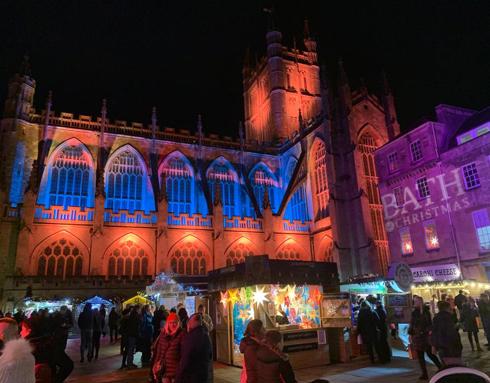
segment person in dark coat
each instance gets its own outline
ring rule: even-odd
[[[490,351],[490,298],[488,294],[482,293],[479,300],[478,305],[480,316],[487,340],[487,344],[486,345]]]
[[[159,334],[154,346],[154,359],[152,369],[152,375],[155,382],[168,382],[172,383],[174,381],[180,361],[181,355],[181,346],[184,334],[184,331],[181,329],[177,315],[175,313],[171,313],[168,318],[164,327]]]
[[[457,307],[460,312],[461,312],[462,309],[464,304],[467,302],[467,298],[464,294],[464,292],[463,290],[459,290],[459,292],[454,299],[454,303]]]
[[[442,363],[446,366],[459,363],[461,362],[462,349],[462,345],[459,333],[452,317],[452,311],[450,303],[446,301],[438,301],[438,308],[439,311],[433,319],[431,336],[430,337],[430,342],[432,346],[432,351],[434,354],[437,352]]]
[[[137,367],[134,363],[134,355],[137,341],[140,334],[140,318],[137,307],[133,307],[129,315],[127,320],[125,332],[126,337],[126,342],[125,351],[127,359],[127,368],[132,369]],[[124,360],[124,353],[123,358]]]
[[[479,315],[478,309],[476,306],[474,299],[470,297],[467,302],[463,304],[461,312],[461,321],[463,325],[463,330],[467,333],[468,339],[470,343],[472,351],[476,350],[475,349],[473,339],[474,338],[477,347],[477,351],[482,351],[479,341],[478,336],[479,331],[477,321],[476,319]]]
[[[144,305],[142,312],[140,326],[140,346],[142,353],[141,360],[143,367],[150,365],[151,353],[151,347],[153,340],[153,334],[154,330],[153,323],[153,317],[150,305]]]
[[[282,352],[282,337],[281,333],[275,330],[267,332],[263,343],[259,347],[257,351],[257,375],[260,379],[260,383],[296,383],[295,376],[287,355]]]
[[[167,319],[168,315],[166,311],[164,306],[162,304],[155,312],[153,318],[154,335],[153,336],[155,340],[159,335],[160,331],[163,327]]]
[[[118,324],[120,317],[115,308],[113,307],[110,312],[108,317],[108,321],[110,337],[110,342],[117,342],[118,338]]]
[[[97,361],[100,347],[100,341],[103,331],[104,324],[103,315],[98,309],[93,309],[93,328],[92,345],[92,349],[91,354],[94,358]]]
[[[358,333],[361,337],[363,344],[365,345],[371,361],[371,364],[375,362],[374,348],[379,336],[379,330],[377,324],[379,319],[377,315],[371,308],[367,302],[362,302],[359,312],[357,320],[357,329]]]
[[[417,356],[422,374],[420,380],[428,380],[428,374],[425,359],[425,353],[433,361],[436,366],[440,369],[442,366],[437,356],[433,354],[429,342],[429,337],[432,326],[432,322],[430,310],[424,303],[422,297],[418,296],[414,296],[413,300],[414,306],[408,331],[410,343],[417,355]]]
[[[92,307],[91,303],[86,303],[82,312],[79,316],[78,321],[78,326],[80,330],[80,335],[81,339],[80,344],[80,350],[81,358],[80,362],[83,363],[85,355],[85,349],[87,349],[87,358],[90,362],[92,358],[92,348],[93,326],[93,316]]]
[[[131,309],[126,307],[122,312],[122,317],[119,324],[119,332],[121,336],[120,351],[122,358],[122,363],[120,368],[123,369],[127,367],[127,357],[128,355],[127,350],[128,328],[129,320],[129,316]]]
[[[380,300],[377,300],[375,304],[376,304],[375,312],[377,315],[377,327],[379,331],[378,338],[375,347],[380,360],[382,363],[386,363],[390,362],[391,358],[391,349],[388,343],[388,335],[387,316],[386,312]]]
[[[249,322],[244,333],[244,337],[241,341],[239,347],[241,353],[244,354],[244,361],[247,378],[247,383],[258,383],[257,364],[257,353],[265,332],[262,321],[258,319],[254,319]]]
[[[187,322],[189,318],[188,314],[185,308],[184,307],[180,307],[177,312],[178,317],[182,328],[183,328],[185,332],[187,328]]]
[[[73,322],[71,312],[66,306],[62,306],[59,311],[54,313],[52,319],[54,326],[53,338],[54,342],[53,359],[54,382],[64,382],[74,369],[74,364],[71,358],[65,352],[69,330],[72,326]]]
[[[198,312],[189,318],[187,326],[187,333],[183,338],[181,348],[181,357],[178,369],[176,375],[175,383],[202,383],[207,381],[208,375],[209,363],[212,363],[212,346],[206,328],[203,323],[202,317]]]

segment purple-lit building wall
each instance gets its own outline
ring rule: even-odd
[[[436,119],[422,124],[411,131],[396,138],[376,151],[376,162],[379,178],[379,186],[383,205],[385,225],[389,240],[392,263],[406,263],[414,270],[421,270],[437,265],[439,270],[460,270],[463,278],[484,281],[490,279],[490,133],[490,107],[479,112],[447,105],[438,105],[436,109]]]

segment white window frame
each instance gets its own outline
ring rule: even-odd
[[[426,199],[430,197],[431,195],[430,189],[427,177],[425,176],[416,179],[416,187],[419,199]],[[427,192],[427,194],[426,195],[422,195],[420,186],[419,185],[419,181],[424,181],[425,179],[425,184],[424,188]]]
[[[461,168],[465,185],[465,189],[467,190],[471,190],[477,188],[481,186],[480,179],[476,165],[476,161],[466,165]]]

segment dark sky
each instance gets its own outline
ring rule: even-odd
[[[238,120],[243,119],[241,70],[245,49],[249,47],[261,55],[265,48],[266,16],[261,10],[272,1],[234,0],[212,1],[135,1],[3,0],[0,4],[0,98],[3,105],[8,79],[17,68],[24,53],[28,52],[31,58],[33,75],[37,81],[36,106],[42,108],[48,89],[54,90],[54,110],[95,115],[99,113],[101,98],[108,98],[109,118],[148,122],[153,104],[157,106],[160,125],[194,129],[197,114],[202,112],[205,131],[235,135]],[[318,37],[321,59],[333,77],[339,55],[354,86],[362,76],[370,88],[376,90],[381,70],[386,69],[395,95],[400,122],[405,129],[424,116],[430,115],[437,103],[447,103],[478,109],[490,104],[490,0],[358,1],[275,1],[276,23],[289,43],[294,35],[301,39],[304,16],[309,19],[312,32]]]

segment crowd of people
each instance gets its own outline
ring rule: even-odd
[[[32,312],[28,318],[20,310],[14,315],[6,314],[0,321],[0,383],[12,382],[27,383],[61,383],[70,375],[74,367],[74,363],[66,353],[66,349],[69,332],[73,325],[73,316],[70,310],[64,305],[58,310],[51,313],[46,309]]]

